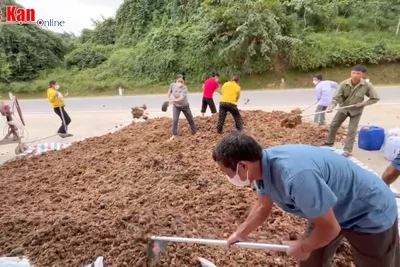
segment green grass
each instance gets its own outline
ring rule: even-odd
[[[42,74],[40,79],[27,83],[15,83],[10,86],[1,85],[0,90],[3,98],[8,98],[8,93],[10,90],[20,98],[44,98],[49,80],[57,80],[63,93],[68,92],[70,97],[77,96],[81,97],[90,96],[96,96],[117,95],[118,86],[122,86],[125,90],[123,95],[164,94],[168,89],[168,84],[174,81],[167,81],[163,84],[152,84],[147,81],[134,81],[126,79],[121,79],[117,77],[108,77],[105,79],[96,76],[95,70],[73,71],[68,71],[64,69],[58,69]],[[245,77],[242,79],[241,84],[243,90],[281,90],[293,88],[309,88],[313,87],[312,80],[313,75],[319,73],[323,75],[325,79],[333,80],[339,82],[350,76],[350,67],[344,67],[330,68],[307,72],[291,71],[287,73],[282,77],[273,74]],[[376,65],[368,66],[367,74],[375,86],[380,85],[395,85],[400,84],[400,64],[394,64]],[[201,84],[197,83],[190,83],[190,77],[187,77],[187,84],[191,92],[201,92]],[[285,78],[285,84],[284,88],[280,88],[281,78]]]

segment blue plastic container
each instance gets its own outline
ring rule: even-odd
[[[376,151],[380,150],[384,142],[385,138],[385,131],[383,128],[376,126],[362,126],[360,130],[358,140],[358,144],[359,148],[364,150],[371,151]]]

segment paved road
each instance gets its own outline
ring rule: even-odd
[[[167,100],[166,95],[146,95],[142,96],[126,96],[104,97],[82,98],[66,98],[67,110],[77,112],[93,111],[97,112],[104,111],[123,111],[139,105],[146,104],[149,110],[155,110],[159,111],[163,101]],[[270,91],[243,91],[239,105],[243,107],[252,108],[278,107],[287,106],[291,107],[302,106],[308,106],[315,102],[314,89],[292,89],[294,90]],[[46,99],[39,99],[35,100],[20,100],[21,107],[24,113],[47,113],[52,111]],[[380,104],[393,104],[400,103],[400,87],[384,87],[377,88],[381,99]],[[198,93],[188,95],[190,102],[193,109],[200,109],[202,95]],[[214,100],[218,101],[221,97],[217,94]],[[245,99],[251,100],[244,106]]]

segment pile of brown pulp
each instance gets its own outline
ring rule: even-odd
[[[117,133],[85,140],[64,150],[5,164],[0,169],[0,255],[25,255],[38,266],[80,267],[93,261],[99,256],[104,256],[106,266],[146,267],[147,235],[154,235],[226,239],[245,218],[256,196],[251,188],[237,188],[228,182],[211,157],[211,150],[223,136],[216,134],[216,117],[195,119],[199,132],[196,136],[191,135],[186,122],[182,119],[182,136],[172,141],[167,141],[170,136],[171,120],[166,118],[153,120],[133,125]],[[296,266],[295,260],[283,254],[251,250],[230,250],[222,248],[180,244],[171,244],[163,255],[152,266],[198,266],[197,256],[205,257],[220,267],[249,266]],[[282,112],[267,113],[259,111],[242,112],[247,129],[266,147],[290,143],[321,145],[325,140],[328,130],[304,123],[293,129],[281,127],[280,122],[287,114]],[[274,243],[295,238],[302,234],[306,222],[290,216],[275,207],[267,222],[251,237],[258,242]],[[348,248],[343,246],[336,259],[338,266],[352,266]],[[233,123],[229,117],[225,130],[233,129]]]

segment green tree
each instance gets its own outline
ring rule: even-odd
[[[106,45],[110,45],[115,44],[116,38],[116,23],[114,18],[107,18],[102,17],[102,20],[93,20],[94,26],[95,24],[95,29],[91,32],[90,39],[89,41],[95,43],[95,44]]]
[[[1,62],[9,62],[2,65],[7,67],[12,73],[6,75],[8,81],[28,81],[37,78],[40,71],[58,66],[63,62],[64,55],[66,51],[66,48],[61,38],[51,31],[40,28],[35,25],[8,25],[2,24],[0,27],[0,46],[7,59]],[[0,0],[0,7],[2,7],[3,14],[5,14],[5,5],[16,5],[22,7],[11,0]]]
[[[5,52],[12,71],[11,80],[16,81],[26,81],[31,80],[37,77],[40,71],[58,66],[62,63],[66,49],[61,39],[51,32],[47,30],[44,30],[34,25],[0,25],[0,46]]]
[[[9,83],[12,72],[11,71],[11,66],[7,59],[7,56],[5,52],[4,51],[0,51],[0,82],[3,83]]]
[[[322,67],[360,63],[378,64],[400,60],[400,36],[395,36],[396,28],[400,13],[400,0],[242,0],[125,0],[117,11],[115,17],[93,20],[94,30],[84,29],[79,37],[69,33],[55,34],[31,25],[0,25],[0,68],[2,72],[1,81],[29,81],[38,77],[40,72],[59,66],[65,66],[73,77],[79,71],[93,78],[96,84],[90,88],[106,88],[105,82],[124,79],[131,81],[162,82],[171,79],[184,70],[189,80],[201,81],[214,70],[226,76],[230,75],[234,72],[251,75],[273,71],[282,77],[288,69],[310,70]],[[8,4],[16,4],[11,0],[0,0],[1,8]]]
[[[83,46],[78,48],[66,56],[65,63],[66,61],[66,66],[67,68],[76,67],[79,69],[91,68],[95,68],[96,67],[102,63],[107,59],[106,55],[101,51],[95,47],[93,47]]]
[[[92,40],[93,30],[87,29],[86,28],[81,31],[81,34],[79,38],[80,43],[87,43],[91,41]]]
[[[281,22],[284,15],[282,7],[278,0],[253,0],[235,1],[223,0],[219,1],[209,0],[204,2],[202,12],[203,23],[205,23],[211,41],[218,49],[220,58],[226,59],[225,61],[228,66],[234,70],[243,71],[249,74],[254,73],[261,73],[274,68],[272,59],[279,55],[293,44],[299,40],[288,35],[290,33],[285,30],[292,28],[292,21],[288,20],[285,25]]]

